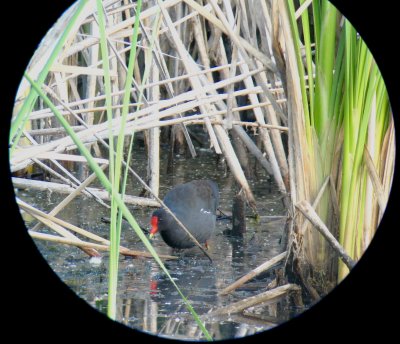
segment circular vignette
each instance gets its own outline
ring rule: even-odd
[[[1,200],[5,235],[3,247],[7,247],[3,263],[6,267],[3,282],[6,292],[8,314],[6,322],[21,328],[13,332],[15,337],[27,335],[33,339],[61,335],[61,339],[127,339],[133,336],[146,340],[150,337],[114,322],[96,311],[61,282],[38,251],[27,233],[15,201],[9,172],[8,153],[0,155],[3,186]],[[390,338],[394,331],[394,322],[389,315],[393,306],[390,300],[385,299],[382,295],[390,297],[390,278],[394,270],[395,237],[393,238],[397,207],[396,196],[398,192],[398,172],[396,167],[391,193],[385,214],[369,247],[349,276],[316,305],[300,316],[285,323],[274,329],[245,339],[254,342],[264,339],[309,339],[315,336],[315,331],[328,335],[333,339],[353,337],[358,339],[369,338],[373,333]],[[10,35],[11,28],[2,27],[5,37],[4,63],[6,72],[2,79],[3,111],[0,139],[2,150],[6,152],[10,117],[17,88],[23,72],[38,44],[47,31],[73,1],[39,1],[20,4],[11,2],[8,13],[16,13],[14,19],[28,31],[24,42],[15,35]],[[396,18],[397,12],[393,4],[373,7],[360,0],[353,1],[350,7],[349,2],[336,0],[332,3],[349,19],[366,42],[377,62],[387,86],[396,126],[399,127],[398,115],[400,108],[397,92],[400,88],[394,48],[384,38],[394,38],[398,31]],[[395,137],[399,143],[398,130]]]

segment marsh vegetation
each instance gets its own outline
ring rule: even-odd
[[[10,133],[10,164],[18,203],[31,235],[52,267],[76,292],[110,317],[133,327],[178,338],[218,339],[249,334],[275,326],[318,301],[349,273],[368,246],[383,215],[390,190],[394,165],[394,126],[385,85],[372,55],[355,29],[328,1],[230,0],[98,0],[78,2],[68,9],[43,40],[27,68],[17,94]],[[178,258],[158,241],[150,242],[145,232],[154,207],[165,207],[161,199],[173,185],[202,177],[216,180],[221,190],[221,214],[214,246],[209,253],[198,247]],[[87,274],[102,296],[95,295],[74,278],[69,278],[74,259],[79,259],[80,278]],[[185,280],[189,277],[207,285],[205,302]],[[232,231],[232,224],[222,214],[232,215],[242,214],[241,230]],[[127,281],[140,281],[133,291],[123,283]],[[105,215],[110,218],[110,225],[97,225]],[[101,268],[90,263],[103,256]],[[154,275],[165,285],[157,290]]]

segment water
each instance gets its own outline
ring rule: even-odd
[[[152,241],[158,253],[178,255],[179,259],[166,261],[166,265],[175,280],[198,314],[203,315],[218,308],[262,292],[275,276],[273,270],[254,279],[227,296],[217,296],[219,291],[262,263],[285,250],[284,219],[278,217],[285,214],[279,192],[262,170],[258,170],[257,178],[251,184],[262,220],[258,223],[251,219],[247,219],[247,231],[242,239],[229,236],[231,224],[229,220],[218,221],[215,235],[211,238],[209,252],[213,260],[212,264],[197,247],[176,253],[164,243],[159,235]],[[203,335],[175,289],[156,263],[152,259],[121,257],[118,289],[117,320],[130,327],[161,336],[178,339],[205,340]],[[101,262],[91,259],[78,248],[36,240],[37,246],[52,268],[65,283],[78,295],[101,312],[106,313],[107,301],[107,283],[108,255],[103,250]],[[162,197],[174,185],[196,179],[208,178],[216,181],[220,189],[220,209],[231,211],[233,197],[236,193],[234,179],[219,166],[210,150],[202,149],[196,159],[175,158],[174,174],[166,174],[166,151],[161,156],[161,180],[160,193]],[[277,303],[251,309],[246,314],[221,316],[205,320],[206,327],[214,339],[223,339],[241,337],[271,328],[289,319],[294,311],[285,299]],[[109,238],[109,226],[100,220],[102,216],[109,216],[107,209],[87,197],[78,197],[57,216],[103,237]],[[48,212],[66,196],[53,193],[19,190],[18,197]],[[122,232],[121,245],[131,249],[145,251],[145,247],[126,223]],[[141,227],[149,228],[149,220],[153,209],[130,206],[131,210]],[[143,147],[136,147],[133,167],[141,176],[145,176],[146,161]],[[138,195],[142,189],[137,182],[131,181],[128,187],[128,194]],[[25,215],[26,227],[31,228],[35,222]],[[41,231],[53,233],[44,227]],[[272,218],[264,216],[277,216]]]

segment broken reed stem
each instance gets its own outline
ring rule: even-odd
[[[246,324],[256,326],[262,326],[265,330],[274,328],[274,327],[278,326],[277,319],[275,319],[275,322],[271,321],[275,318],[271,317],[264,317],[263,315],[252,312],[245,310],[244,310],[242,314],[234,314],[230,316],[230,319],[234,322],[242,324]],[[221,321],[222,319],[224,317],[221,317]],[[267,326],[268,328],[265,327]]]
[[[270,269],[271,267],[280,262],[286,257],[287,251],[286,251],[282,253],[265,262],[259,266],[252,270],[244,276],[230,285],[228,286],[218,293],[220,295],[225,295],[241,286],[250,280],[263,272],[264,272]]]
[[[312,206],[314,209],[318,206],[320,199],[321,199],[326,187],[328,184],[330,180],[330,179],[329,175],[325,180],[318,193],[312,205]]]
[[[383,213],[385,209],[386,205],[386,199],[383,187],[375,167],[374,163],[370,154],[368,150],[367,146],[365,146],[364,153],[364,161],[367,168],[368,174],[372,182],[372,184],[374,188],[375,194],[377,198],[380,210]]]
[[[201,317],[204,318],[211,318],[214,316],[223,315],[227,315],[240,312],[247,308],[263,303],[263,304],[276,302],[288,293],[292,291],[298,291],[302,289],[295,284],[287,284],[282,286],[272,289],[251,297],[233,303],[227,306],[219,308],[216,310],[206,314]]]
[[[69,194],[75,191],[75,188],[69,186],[64,184],[57,183],[32,180],[21,178],[13,177],[12,181],[15,187],[23,189],[32,189],[45,191],[49,190],[61,193]],[[128,195],[124,195],[124,202],[127,204],[154,207],[158,207],[159,203],[155,200],[150,199],[146,198]],[[98,197],[103,200],[110,201],[110,197],[108,192],[102,189],[88,187],[88,191],[94,194]]]
[[[263,128],[271,130],[275,130],[283,132],[287,132],[289,128],[282,126],[273,125],[267,124],[261,124],[257,122],[250,122],[244,121],[232,120],[232,122],[233,126],[237,125],[238,126],[254,128]],[[201,120],[191,120],[189,119],[186,123],[187,125],[194,124],[201,124],[205,121]],[[211,120],[212,125],[213,124],[220,124],[224,126],[226,121],[222,120],[223,121],[215,120]]]
[[[155,48],[153,48],[153,54],[154,56],[153,61],[155,61],[156,65],[164,80],[172,80],[168,68],[168,66],[165,60],[164,55],[161,50],[160,45],[158,40],[155,40],[154,43]],[[189,149],[193,159],[197,156],[196,152],[190,136],[186,127],[185,123],[181,123],[180,125]],[[174,89],[172,82],[169,82],[165,84],[168,95],[168,98],[174,98],[175,94]],[[152,89],[157,86],[160,90],[159,75],[158,78],[154,80],[150,80],[150,84],[153,84]],[[160,93],[156,99],[152,100],[152,103],[158,104],[160,101]],[[146,30],[143,30],[144,35],[146,36],[148,41],[150,42],[149,37],[148,39]],[[178,117],[182,117],[182,113],[178,113]],[[158,108],[156,111],[158,112]]]
[[[237,125],[245,127],[256,128],[265,128],[271,130],[277,130],[283,132],[288,132],[288,127],[276,125],[266,124],[261,124],[257,122],[251,122],[245,121],[233,120],[232,123],[233,125]],[[170,119],[171,122],[163,123],[154,123],[154,128],[173,124],[172,120],[177,122],[175,123],[183,123],[186,125],[191,125],[204,124],[204,119],[193,119],[192,116],[188,116],[175,119]],[[64,128],[50,128],[48,129],[36,129],[27,131],[30,135],[35,136],[35,135],[42,136],[58,134],[64,134],[66,133]],[[225,120],[217,120],[211,119],[211,124],[220,124],[225,126]],[[83,126],[76,126],[74,128],[76,132],[84,130],[86,128]],[[218,111],[213,115],[221,115],[227,112],[224,111]],[[243,107],[238,107],[237,110],[244,110]],[[136,131],[146,130],[140,128]]]
[[[184,0],[188,5],[198,12],[203,16],[213,25],[224,33],[229,36],[230,35],[233,41],[238,45],[242,45],[245,51],[261,62],[265,67],[269,69],[273,72],[277,72],[275,64],[263,53],[259,50],[254,47],[247,41],[243,37],[230,33],[221,21],[213,14],[209,12],[203,7],[199,4],[193,0]],[[215,0],[208,0],[216,13],[220,9],[218,5]]]
[[[40,136],[53,135],[57,135],[66,134],[65,128],[61,127],[54,127],[56,128],[51,128],[35,129],[27,130],[26,133],[31,135],[32,136]],[[72,129],[76,132],[86,129],[85,127],[81,125],[82,126],[71,126]]]
[[[355,266],[356,262],[346,253],[344,249],[330,232],[329,230],[320,218],[313,208],[307,201],[303,200],[296,204],[296,208],[300,210],[300,211],[313,225],[323,236],[337,253],[342,260],[350,270]]]
[[[254,142],[249,136],[243,128],[235,124],[234,126],[233,124],[233,129],[245,145],[249,151],[257,160],[266,171],[271,175],[273,175],[273,169],[270,163],[266,158],[262,152],[257,146]]]
[[[275,150],[274,151],[269,133],[262,128],[260,132],[263,139],[263,143],[273,170],[273,175],[280,191],[282,194],[286,194],[288,174],[287,163],[280,136],[273,135],[273,138]],[[249,43],[245,40],[240,40],[231,27],[234,26],[234,19],[232,9],[227,7],[226,9],[229,20],[229,22],[215,0],[209,0],[227,34],[239,50],[239,57],[247,62],[239,67],[243,73],[247,73],[250,69],[254,70],[260,67],[257,63],[250,59],[244,46],[244,42]],[[259,73],[255,74],[254,78],[261,87],[263,91],[261,94],[261,98],[265,96],[271,103],[276,113],[282,113],[282,111],[277,104],[275,99],[272,96],[269,90],[265,85],[266,81],[263,70]],[[265,124],[264,115],[259,108],[259,111],[253,111],[257,121],[262,124]],[[253,79],[249,77],[243,80],[246,87],[254,87],[254,83]],[[252,104],[258,104],[259,102],[258,98],[254,95],[249,95],[249,99]],[[268,115],[273,124],[277,124],[277,120],[270,115]],[[274,64],[274,72],[276,68]],[[268,110],[266,114],[270,114]]]
[[[159,101],[160,108],[176,105],[187,100],[194,99],[193,93],[195,92],[189,91],[187,93],[175,95],[167,99],[163,99]],[[68,110],[61,110],[64,108],[72,108],[83,105],[90,102],[103,101],[106,96],[97,96],[95,97],[86,99],[79,101],[65,103],[65,106],[56,106],[56,108],[60,110],[60,113],[64,115],[70,113]],[[233,92],[234,97],[243,96],[248,96],[252,94],[261,94],[263,91],[260,86],[254,86],[254,87],[237,90]],[[244,74],[240,74],[229,80],[228,78],[210,85],[206,90],[207,92],[211,91],[211,85],[215,85],[214,89],[219,90],[233,83],[239,82],[238,77],[240,77]],[[44,108],[44,109],[33,111],[30,116],[30,120],[38,119],[42,119],[55,116],[54,115],[49,108]],[[77,113],[82,114],[89,112],[100,112],[106,110],[106,106],[96,106],[94,107],[87,107],[76,110]],[[171,83],[175,79],[179,80],[183,78],[180,77],[163,80],[157,83],[150,83],[143,86],[144,89]],[[241,107],[242,110],[248,110],[260,106],[269,106],[273,105],[269,102],[261,102],[257,105],[249,105]],[[144,102],[135,102],[128,105],[131,107],[135,107],[144,105]],[[276,100],[277,104],[284,104],[287,100],[284,98]],[[113,96],[121,96],[124,91],[120,91],[110,94]],[[276,89],[271,89],[270,92],[275,93],[282,92],[281,88]],[[110,107],[113,109],[118,109],[122,107],[122,105],[115,104]],[[223,93],[219,93],[220,99],[226,99],[227,94]],[[53,131],[57,128],[47,128],[45,129],[37,129],[43,131]],[[257,69],[255,72],[251,72],[251,76],[261,71],[261,69]],[[154,101],[148,101],[146,105],[154,105]],[[203,73],[194,73],[193,76],[199,75]],[[79,126],[73,126],[73,128],[79,129]],[[136,91],[136,88],[132,88],[132,92]],[[166,102],[169,102],[164,106],[162,104]],[[185,74],[186,78],[187,78],[189,74]],[[192,95],[190,99],[187,95]],[[237,66],[241,65],[239,62]]]
[[[205,112],[204,108],[210,102],[212,98],[217,96],[208,97],[203,94],[203,97],[199,97],[198,93],[193,90],[174,97],[174,99],[167,99],[162,102],[141,109],[128,115],[127,121],[135,120],[135,124],[128,123],[126,127],[130,132],[138,122],[143,121],[143,116],[148,115],[144,120],[149,121],[158,120],[164,117],[178,113],[188,111],[199,106],[203,113],[207,113],[211,117],[212,111]],[[15,152],[11,160],[12,171],[16,170],[14,166],[35,156],[35,154],[46,151],[54,150],[58,152],[65,150],[67,146],[73,145],[71,137],[66,137],[42,145],[23,149]],[[84,142],[93,141],[93,136],[99,139],[99,132],[102,132],[102,137],[108,137],[109,124],[104,122],[77,133],[77,136]],[[216,89],[223,87],[232,82],[232,79],[228,83],[223,81],[213,84],[200,87],[201,92],[215,92]],[[79,118],[78,114],[65,103],[60,101],[64,108],[78,120],[82,124],[86,126],[88,125]],[[254,75],[261,70],[256,70],[233,78],[238,82],[249,76]],[[116,117],[113,121],[113,129],[115,133],[119,132],[121,119]],[[179,107],[167,108],[177,104],[177,101],[187,103],[182,103]],[[160,112],[158,118],[151,114],[156,110]],[[45,88],[51,93],[48,87]]]
[[[96,249],[102,251],[109,251],[110,249],[109,245],[98,244],[84,241],[80,241],[66,238],[44,233],[35,232],[28,229],[28,232],[32,238],[37,239],[48,241],[75,246],[82,248],[89,248]],[[126,248],[120,247],[120,254],[127,256],[152,258],[152,255],[148,252],[143,251],[131,250]],[[179,259],[175,256],[165,255],[159,254],[159,257],[163,259]]]
[[[51,222],[60,226],[64,227],[64,229],[69,229],[75,232],[92,240],[100,242],[100,243],[109,245],[110,241],[99,236],[58,218],[55,217],[31,206],[20,200],[17,200],[18,205],[27,212],[28,212],[35,217],[40,221],[44,223]],[[75,237],[71,236],[72,239],[75,239]],[[33,232],[35,230],[29,229]]]
[[[64,237],[68,240],[73,240],[79,242],[83,242],[69,231],[60,225],[51,221],[44,216],[41,215],[42,212],[38,211],[33,207],[29,205],[21,200],[17,199],[17,202],[20,208],[28,212],[34,217],[40,221],[45,225],[50,228]],[[96,257],[100,256],[96,249],[92,248],[84,247],[80,247],[85,253],[92,257]]]
[[[146,85],[140,85],[145,89],[150,88],[156,86],[162,86],[166,84],[170,84],[174,82],[179,81],[185,80],[192,76],[197,76],[203,74],[207,74],[231,68],[235,66],[227,63],[222,65],[216,66],[209,69],[205,69],[199,70],[191,74],[186,74],[178,76],[170,77],[160,81],[152,83],[146,83]],[[93,97],[71,102],[68,102],[68,106],[73,107],[78,106],[97,101],[102,101],[105,99],[105,95],[99,95],[94,97]],[[45,109],[36,110],[31,113],[31,119],[40,119],[35,117],[47,113],[52,116],[53,115],[50,109],[44,108]],[[270,83],[267,85],[272,93],[282,93],[283,89],[280,87],[280,83],[278,81],[276,84],[278,88],[272,88],[272,85]],[[122,91],[111,92],[111,97],[120,96],[124,93],[123,89]],[[236,63],[236,67],[244,63],[242,60]],[[138,91],[138,88],[135,86],[131,91]],[[122,107],[122,105],[116,105],[111,108],[118,107]],[[75,75],[76,78],[79,75]],[[61,108],[59,105],[57,108]],[[136,104],[130,104],[133,105],[138,105]]]
[[[54,216],[64,208],[77,196],[92,182],[96,179],[96,177],[95,173],[93,173],[83,182],[70,194],[54,208],[48,214]],[[38,229],[39,225],[40,224],[36,224],[31,230],[32,230],[34,231]],[[104,170],[107,166],[108,165],[103,165],[100,167]],[[102,202],[105,206],[110,207],[103,202]]]
[[[167,27],[169,28],[169,32],[172,37],[175,47],[183,65],[187,73],[191,73],[194,71],[199,71],[198,66],[187,53],[186,49],[182,41],[179,36],[177,31],[174,27],[170,16],[168,12],[166,11],[165,4],[158,0],[158,4],[164,18]],[[213,128],[207,119],[205,121],[206,125],[209,135],[211,143],[215,150],[218,155],[222,153],[220,146]],[[204,97],[206,95],[198,77],[190,77],[189,82],[196,93],[196,98]],[[202,113],[212,113],[212,111],[207,104],[200,104],[199,107]]]
[[[52,163],[57,167],[68,177],[68,179],[37,159],[32,157],[32,161],[36,163],[51,174],[54,175],[70,185],[73,186],[77,185],[77,186],[81,185],[80,181],[69,171],[56,160],[58,159],[53,159],[50,157],[48,157],[51,163]],[[85,189],[83,191],[84,194],[94,198],[99,204],[106,205],[99,198],[95,196]],[[24,132],[25,137],[35,146],[39,145],[33,137],[28,134]]]
[[[312,205],[313,210],[314,208],[315,210],[318,205],[320,200],[321,199],[326,187],[330,181],[330,176],[327,176],[325,180],[318,193]],[[301,226],[301,230],[300,233],[304,234],[308,224],[308,223],[304,221]]]
[[[338,221],[339,221],[340,211],[339,207],[339,203],[335,185],[332,175],[329,176],[330,184],[330,193],[333,210],[334,215],[337,220]]]

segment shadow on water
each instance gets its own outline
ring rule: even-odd
[[[273,270],[255,278],[227,296],[218,296],[219,291],[262,263],[285,250],[285,243],[283,239],[284,219],[278,217],[285,213],[278,191],[262,172],[258,170],[258,177],[252,184],[262,221],[258,223],[248,217],[246,225],[247,229],[242,238],[230,236],[231,223],[227,219],[218,221],[216,231],[210,241],[209,252],[213,259],[212,265],[197,247],[176,253],[164,243],[158,234],[152,242],[159,254],[178,254],[179,259],[166,262],[167,268],[198,314],[205,314],[220,307],[264,291],[275,276]],[[203,335],[186,308],[178,293],[155,262],[150,259],[121,257],[119,279],[117,320],[133,328],[159,335],[181,339],[204,339]],[[93,262],[81,251],[72,247],[40,241],[36,241],[38,247],[53,269],[68,286],[95,308],[105,313],[107,305],[107,281],[108,257],[105,252],[100,263]],[[218,183],[220,190],[220,208],[231,212],[233,197],[236,191],[233,177],[224,174],[217,168],[212,152],[203,149],[196,159],[176,158],[173,176],[162,172],[160,191],[161,198],[174,185],[196,179],[210,178]],[[206,327],[215,339],[224,339],[244,336],[268,329],[289,319],[291,311],[288,302],[284,299],[278,303],[257,307],[241,315],[228,315],[212,321],[206,321]],[[90,199],[81,197],[76,199],[61,213],[59,217],[108,239],[108,226],[99,219],[109,216],[106,210]],[[18,196],[43,210],[51,210],[63,197],[53,193],[19,190]],[[144,246],[126,223],[122,232],[121,244],[132,249],[144,250]],[[152,208],[130,207],[140,226],[148,228]],[[146,161],[143,147],[135,155],[133,166],[141,176],[145,176]],[[137,195],[142,191],[137,182],[131,181],[127,193]],[[162,154],[161,170],[166,171],[166,154]],[[28,228],[36,223],[31,219],[25,218]],[[262,217],[272,215],[278,218],[267,219]]]

